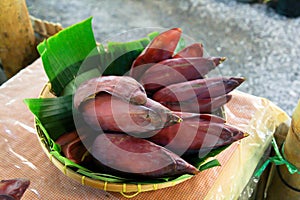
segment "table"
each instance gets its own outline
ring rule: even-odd
[[[125,199],[121,194],[108,192],[99,189],[86,186],[66,176],[52,164],[43,151],[39,143],[34,126],[34,117],[23,102],[24,98],[36,98],[48,80],[44,72],[41,60],[39,59],[32,64],[18,73],[0,87],[0,104],[2,107],[0,110],[0,153],[1,165],[0,179],[7,179],[21,177],[30,179],[31,183],[23,198],[30,199]],[[282,123],[286,123],[289,119],[285,112],[266,99],[253,96],[238,91],[234,91],[232,100],[226,105],[225,110],[227,118],[227,122],[240,128],[250,134],[247,138],[235,143],[224,151],[217,157],[222,166],[213,168],[200,173],[191,179],[185,182],[172,187],[155,191],[141,193],[132,199],[236,199],[249,181],[257,165],[265,150],[270,143],[272,135],[277,127]]]

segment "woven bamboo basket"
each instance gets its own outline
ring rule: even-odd
[[[121,193],[124,197],[130,198],[135,196],[142,192],[151,191],[171,187],[178,184],[188,180],[194,176],[183,179],[176,181],[171,181],[159,183],[151,184],[136,184],[116,183],[112,183],[94,179],[80,174],[76,172],[61,162],[49,153],[49,149],[50,149],[45,136],[41,128],[35,123],[39,141],[42,148],[52,163],[64,174],[69,177],[77,181],[83,185],[91,186],[92,187],[106,191],[117,192]],[[42,90],[39,97],[42,98],[48,98],[55,97],[50,91],[51,85],[50,83],[47,83]]]
[[[84,185],[90,186],[95,188],[105,190],[103,191],[120,192],[124,196],[128,198],[133,197],[142,192],[156,190],[173,186],[185,181],[190,178],[183,179],[179,181],[172,181],[155,184],[137,184],[115,183],[111,183],[98,180],[88,177],[82,175],[76,172],[58,160],[50,154],[49,149],[49,145],[41,128],[35,122],[39,140],[43,150],[50,160],[62,173]],[[57,23],[53,23],[30,16],[31,21],[35,34],[37,44],[62,30],[63,29],[61,25]],[[42,98],[48,98],[55,97],[50,91],[51,86],[50,83],[47,83],[42,90],[39,97]]]
[[[33,16],[30,16],[31,23],[35,34],[36,44],[37,45],[43,40],[48,38],[51,36],[52,36],[57,33],[63,29],[62,25],[58,23],[55,23],[44,20],[39,19]]]
[[[135,196],[142,192],[144,192],[156,190],[174,186],[181,183],[187,181],[194,176],[187,177],[187,178],[174,181],[163,182],[159,183],[151,184],[112,183],[94,179],[80,174],[76,172],[72,169],[61,162],[53,156],[50,152],[50,148],[42,129],[41,129],[36,122],[35,125],[38,135],[39,140],[43,150],[50,160],[62,173],[71,178],[82,184],[106,191],[115,192],[119,192],[125,197],[130,198]],[[41,41],[55,34],[63,29],[60,24],[40,20],[31,16],[31,18],[35,33],[38,41]],[[55,97],[50,91],[51,87],[51,83],[47,83],[42,90],[39,97],[42,98],[51,98]],[[215,114],[225,118],[225,112],[222,106],[222,108],[216,111]]]

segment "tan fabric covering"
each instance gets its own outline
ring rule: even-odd
[[[25,194],[24,199],[122,199],[124,198],[121,194],[108,192],[82,185],[66,176],[53,165],[44,153],[38,141],[34,127],[33,116],[23,102],[23,98],[36,98],[47,81],[42,65],[41,60],[37,60],[35,63],[23,70],[18,74],[0,87],[0,102],[2,106],[0,110],[0,152],[1,164],[0,179],[6,179],[19,177],[30,178],[31,184]],[[268,100],[238,92],[234,92],[233,98],[226,107],[227,120],[231,124],[235,125],[249,133],[249,137],[232,145],[218,156],[221,166],[202,172],[189,180],[175,186],[155,191],[141,193],[132,199],[236,199],[249,180],[266,147],[270,144],[271,135],[279,124],[290,119],[287,115]]]

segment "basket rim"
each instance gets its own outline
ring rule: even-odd
[[[44,152],[52,163],[65,175],[84,185],[110,192],[119,192],[125,197],[129,198],[135,196],[141,192],[154,191],[156,190],[174,186],[178,184],[186,181],[194,177],[194,176],[187,177],[180,180],[174,181],[169,181],[158,183],[147,183],[143,184],[143,183],[138,184],[130,183],[113,183],[105,181],[98,180],[87,176],[82,175],[76,172],[69,167],[64,164],[53,156],[49,151],[44,141],[44,138],[40,137],[40,133],[42,132],[38,127],[36,119],[34,119],[35,128],[38,134],[37,135],[40,144]],[[39,95],[39,98],[48,98],[44,96],[50,92],[51,85],[48,81],[44,86]],[[128,196],[127,193],[135,193]]]

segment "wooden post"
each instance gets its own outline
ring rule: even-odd
[[[286,165],[277,166],[277,167],[273,166],[272,173],[272,179],[269,188],[267,192],[267,199],[271,200],[280,199],[286,199],[293,200],[300,199],[300,175],[296,173],[292,174],[288,171]],[[287,161],[288,161],[300,170],[300,100],[293,114],[292,119],[291,125],[288,132],[287,136],[285,140],[284,149],[284,155]]]
[[[38,56],[36,49],[35,38],[33,28],[30,19],[28,11],[26,5],[25,0],[1,0],[0,4],[0,61],[2,64],[5,73],[8,78],[12,77],[15,74],[21,69],[26,66],[37,58]]]

